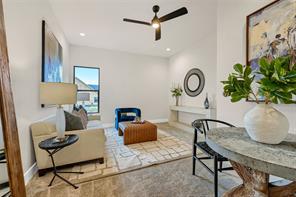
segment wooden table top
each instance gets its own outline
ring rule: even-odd
[[[225,157],[233,161],[244,165],[251,168],[270,174],[285,178],[289,180],[296,181],[296,135],[290,134],[288,136],[283,142],[277,145],[272,145],[260,143],[253,141],[248,135],[244,128],[232,128],[229,127],[225,128],[219,128],[211,129],[207,134],[206,141],[211,148],[216,152]]]

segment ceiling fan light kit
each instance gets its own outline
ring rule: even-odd
[[[157,17],[156,15],[152,20],[151,25],[152,23],[152,27],[156,29],[160,27],[160,22],[158,18]]]
[[[151,23],[143,21],[136,20],[124,18],[123,21],[128,22],[145,25],[150,26],[152,26],[155,30],[155,39],[156,41],[161,39],[161,23],[175,18],[184,15],[188,13],[188,12],[187,8],[183,7],[170,13],[159,18],[157,15],[157,14],[159,11],[160,7],[158,5],[154,5],[152,9],[155,14],[155,15],[152,20]]]

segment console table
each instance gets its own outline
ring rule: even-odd
[[[179,121],[179,113],[186,113],[190,114],[197,115],[197,118],[194,119],[203,118],[216,119],[216,109],[212,108],[208,109],[206,109],[203,107],[184,106],[170,106],[169,123],[169,125],[189,132],[193,132],[193,127],[191,126],[191,122],[189,123],[184,123]]]
[[[243,184],[234,188],[223,195],[223,197],[243,196],[254,197],[287,197],[294,196],[296,192],[296,135],[289,134],[285,141],[277,145],[271,145],[259,143],[254,141],[249,137],[244,128],[216,128],[208,131],[207,134],[206,142],[214,151],[229,159],[233,167],[243,181]],[[269,174],[278,176],[292,181],[287,185],[283,186],[274,186],[269,183]]]

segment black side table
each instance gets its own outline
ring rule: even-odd
[[[64,178],[57,173],[74,173],[83,174],[83,172],[67,172],[57,171],[53,155],[58,152],[64,148],[73,144],[79,140],[79,137],[76,135],[72,134],[70,135],[66,135],[66,137],[65,141],[61,142],[54,141],[56,137],[54,137],[50,138],[39,143],[39,148],[43,149],[43,150],[47,151],[51,159],[53,167],[53,172],[54,176],[50,182],[51,183],[47,186],[51,186],[56,176],[58,177],[76,189],[79,188],[73,184],[69,181]]]

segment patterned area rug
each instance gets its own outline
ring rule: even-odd
[[[105,160],[104,164],[100,164],[96,161],[86,163],[74,166],[74,167],[62,170],[77,171],[81,171],[85,174],[63,174],[64,177],[74,183],[79,183],[125,172],[142,168],[153,165],[184,158],[191,156],[192,152],[192,146],[181,140],[163,131],[158,129],[158,141],[153,141],[128,145],[123,145],[123,137],[118,135],[116,128],[107,128],[105,131],[106,139],[105,156]],[[52,173],[47,173],[45,176],[41,177],[36,176],[32,181],[39,181],[39,186],[43,185],[47,187],[47,185],[52,177]],[[56,178],[52,187],[56,186],[63,182]]]
[[[123,145],[123,137],[119,136],[118,135],[116,130],[110,128],[105,130],[105,134],[107,138],[106,145],[106,149],[107,167],[113,166],[112,165],[120,171],[128,169],[135,167],[144,167],[149,165],[158,163],[169,160],[173,160],[177,158],[183,158],[192,155],[192,146],[167,133],[163,131],[158,129],[158,141],[153,141],[135,144],[127,145],[128,146]]]

